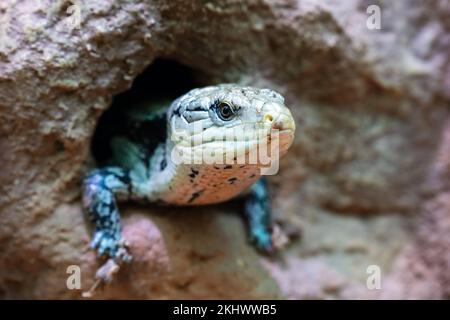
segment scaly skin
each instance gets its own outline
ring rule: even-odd
[[[120,216],[116,202],[123,200],[142,200],[171,205],[201,205],[223,202],[247,192],[244,214],[248,220],[251,241],[262,251],[271,252],[273,248],[271,233],[270,201],[265,180],[260,178],[262,162],[241,161],[248,155],[262,147],[269,147],[279,141],[279,156],[284,155],[292,142],[295,129],[294,121],[280,94],[268,89],[259,89],[227,84],[193,90],[174,101],[167,111],[160,112],[144,107],[129,113],[123,123],[124,130],[112,135],[110,141],[112,155],[107,164],[91,172],[84,181],[84,206],[95,226],[92,246],[101,256],[105,255],[120,261],[129,261],[131,257],[121,236]],[[191,155],[204,155],[200,162],[188,161]],[[279,140],[267,139],[275,130],[280,133]],[[205,153],[216,157],[215,162],[205,161]],[[224,137],[229,138],[224,142],[220,141]]]

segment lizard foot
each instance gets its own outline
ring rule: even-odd
[[[118,273],[120,269],[120,265],[116,263],[114,259],[111,258],[106,261],[106,263],[99,268],[96,273],[95,281],[91,288],[86,292],[82,292],[82,297],[87,298],[92,298],[98,290],[102,288],[107,284],[113,282],[114,276]]]
[[[83,298],[92,298],[98,290],[104,287],[105,285],[113,282],[115,276],[119,271],[122,264],[129,263],[132,259],[128,245],[123,239],[118,240],[98,230],[94,235],[94,239],[91,244],[92,247],[97,250],[98,255],[101,257],[106,255],[110,257],[108,259],[97,271],[95,277],[95,281],[91,288],[86,292],[81,293]]]
[[[252,243],[256,246],[257,250],[264,254],[272,255],[287,247],[293,238],[297,237],[298,233],[293,234],[290,229],[285,228],[277,223],[274,223],[270,232],[269,230],[262,232],[254,233],[251,237]]]

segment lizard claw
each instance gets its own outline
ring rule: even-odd
[[[111,283],[116,275],[120,269],[120,265],[116,263],[114,259],[111,258],[106,261],[106,263],[99,268],[96,273],[95,278],[95,282],[88,291],[82,293],[82,297],[87,298],[92,298],[98,290],[102,288],[107,284]]]
[[[106,256],[108,257],[107,261],[97,270],[95,277],[95,281],[91,288],[86,292],[81,293],[83,298],[92,298],[97,290],[112,282],[119,271],[122,264],[131,262],[132,258],[131,254],[129,252],[129,245],[122,237],[118,240],[114,237],[107,234],[101,231],[97,231],[91,244],[92,247],[97,250],[97,254],[101,257]]]

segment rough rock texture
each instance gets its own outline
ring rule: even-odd
[[[81,211],[79,182],[92,163],[89,146],[98,118],[116,95],[130,87],[134,78],[160,56],[189,66],[204,84],[229,81],[274,88],[285,94],[298,122],[298,133],[291,151],[283,161],[280,174],[271,178],[277,216],[283,225],[301,226],[303,235],[275,260],[262,260],[246,242],[244,229],[233,205],[191,209],[125,207],[125,233],[139,259],[112,285],[97,296],[108,298],[450,298],[450,249],[449,122],[446,107],[450,99],[450,1],[323,1],[302,0],[156,1],[100,1],[4,0],[0,2],[0,213],[0,296],[4,298],[79,298],[80,290],[66,289],[67,267],[74,264],[81,266],[83,291],[88,289],[99,263],[88,248],[90,230]],[[376,264],[382,269],[382,289],[374,292],[366,288],[367,266]],[[366,8],[375,2],[382,8],[381,30],[368,30]],[[71,28],[70,8],[77,4],[81,9],[81,28]]]

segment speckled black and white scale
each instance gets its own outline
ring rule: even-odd
[[[154,202],[169,205],[199,205],[219,203],[244,194],[245,208],[244,213],[247,218],[251,240],[261,251],[272,251],[272,245],[270,212],[271,208],[266,181],[260,177],[260,166],[256,164],[228,163],[183,163],[179,164],[172,160],[172,152],[175,146],[182,146],[184,142],[173,139],[173,134],[177,129],[196,137],[201,136],[202,140],[189,143],[197,151],[214,147],[217,153],[225,152],[229,148],[237,148],[238,152],[245,153],[250,149],[258,147],[261,141],[245,141],[240,137],[235,137],[236,142],[227,143],[218,147],[210,137],[211,133],[216,134],[233,133],[235,128],[257,128],[268,134],[275,128],[283,133],[280,145],[280,155],[284,154],[292,143],[295,127],[292,116],[287,108],[281,95],[269,89],[261,89],[228,84],[192,90],[174,101],[169,108],[149,106],[131,108],[118,129],[105,135],[104,144],[108,144],[111,155],[96,168],[88,174],[83,185],[83,204],[95,226],[92,247],[101,255],[105,255],[123,261],[129,261],[132,257],[124,248],[124,242],[121,235],[120,216],[117,203],[121,201],[141,201]],[[202,124],[202,132],[193,131],[194,125]]]

